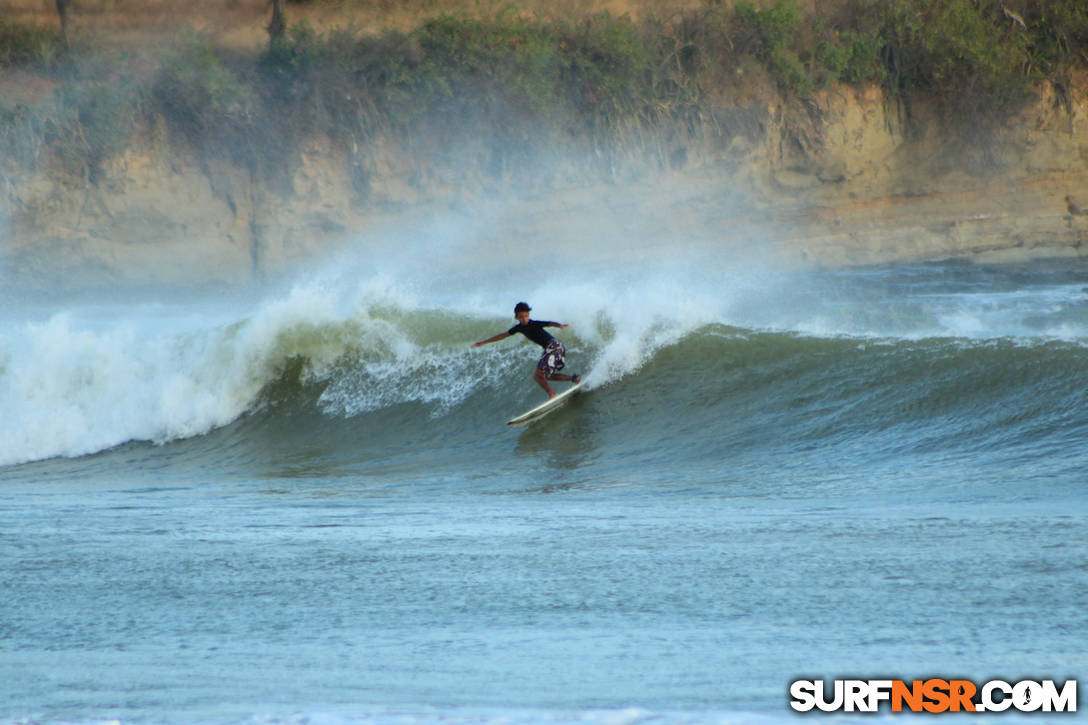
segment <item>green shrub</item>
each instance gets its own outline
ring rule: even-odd
[[[1032,59],[1039,72],[1052,77],[1061,77],[1062,81],[1071,67],[1078,64],[1082,66],[1088,65],[1088,4],[1080,0],[1052,0],[1048,2],[1038,1],[1034,2],[1010,3],[1025,23]]]
[[[788,0],[781,1],[768,8],[759,9],[749,0],[739,0],[734,5],[732,21],[734,45],[743,52],[754,56],[768,69],[783,91],[793,94],[803,95],[812,91],[815,86],[802,61],[800,54],[800,12],[795,2]]]
[[[351,29],[342,29],[323,34],[318,32],[305,20],[288,27],[285,34],[271,41],[269,49],[262,57],[260,63],[263,68],[273,74],[288,78],[296,77],[310,71],[334,67],[347,70],[354,52],[355,34]]]
[[[856,30],[845,30],[838,34],[841,49],[835,65],[838,79],[849,84],[858,84],[875,81],[883,83],[887,78],[888,70],[882,58],[884,42],[879,32],[874,29],[862,29]]]
[[[13,105],[0,105],[0,160],[11,160],[24,168],[36,169],[44,134],[44,119],[40,113],[25,104],[18,103]]]
[[[1001,2],[966,0],[866,0],[857,4],[857,12],[864,22],[878,27],[883,44],[884,71],[882,79],[890,96],[905,100],[920,94],[932,97],[950,120],[965,122],[974,117],[980,121],[1006,115],[1030,97],[1032,80],[1037,77],[1033,72],[1028,36],[1005,16]]]
[[[0,16],[0,68],[8,66],[33,64],[48,68],[53,67],[63,48],[63,42],[59,31],[38,26],[10,22]]]
[[[389,98],[402,108],[421,102],[420,110],[465,113],[479,102],[500,101],[508,109],[526,110],[545,115],[555,108],[562,63],[557,51],[558,43],[552,29],[539,23],[534,24],[511,11],[483,20],[465,15],[445,15],[425,21],[410,37],[419,49],[419,63],[402,63],[390,89],[395,94]]]
[[[653,97],[653,69],[661,64],[662,59],[626,16],[618,18],[603,13],[578,23],[571,23],[558,26],[559,55],[562,60],[563,95],[573,99],[576,105],[584,110],[591,110],[595,104],[610,103],[615,110],[633,111]]]
[[[650,149],[657,133],[695,133],[731,103],[763,85],[748,81],[750,68],[762,68],[787,101],[796,101],[834,83],[881,83],[889,97],[907,104],[918,98],[934,99],[947,116],[975,129],[978,118],[998,118],[1015,110],[1041,78],[1069,91],[1074,69],[1088,66],[1088,3],[1083,0],[843,0],[806,16],[794,0],[760,4],[739,0],[733,5],[712,1],[661,20],[651,16],[639,23],[605,13],[571,20],[548,20],[523,15],[511,8],[489,14],[481,3],[474,12],[427,17],[413,30],[368,34],[349,28],[320,33],[305,22],[293,24],[258,56],[226,62],[207,38],[191,33],[183,37],[148,85],[117,81],[121,67],[111,54],[86,48],[61,53],[59,33],[0,22],[0,67],[32,63],[50,68],[56,78],[80,78],[57,91],[55,108],[28,108],[10,103],[0,110],[0,141],[9,156],[35,160],[46,137],[61,155],[93,170],[124,148],[149,107],[160,115],[169,128],[208,153],[229,153],[280,177],[304,137],[325,132],[359,150],[378,129],[394,131],[422,153],[486,157],[483,163],[503,168],[557,142],[589,147],[601,159],[632,138],[632,147]]]
[[[915,50],[922,56],[924,65],[919,75],[919,85],[952,94],[969,94],[987,97],[1014,96],[1025,88],[1027,76],[1024,70],[1028,61],[1024,34],[1016,32],[1009,33],[995,22],[1000,14],[999,3],[976,3],[972,0],[948,0],[935,4],[930,11],[925,33],[920,34],[920,46]]]
[[[302,22],[273,44],[261,62],[285,99],[309,99],[358,131],[380,122],[408,129],[422,120],[438,118],[503,132],[512,125],[578,128],[591,134],[629,122],[645,123],[699,104],[734,81],[728,71],[756,61],[765,68],[787,98],[803,97],[836,82],[883,84],[893,98],[922,93],[933,95],[944,107],[962,114],[973,108],[1009,109],[1025,98],[1039,67],[1058,68],[1060,59],[1083,57],[1088,30],[1088,9],[1076,0],[1022,2],[1030,33],[1013,26],[998,0],[856,0],[838,5],[824,15],[805,16],[793,0],[780,0],[763,8],[742,0],[730,8],[715,3],[662,22],[651,17],[638,26],[628,18],[603,14],[568,22],[526,18],[510,8],[491,16],[443,15],[424,20],[416,30],[361,37],[350,30],[320,35]]]
[[[100,170],[102,162],[118,155],[127,149],[133,136],[139,117],[138,89],[128,84],[98,82],[66,83],[55,90],[56,116],[49,121],[49,139],[61,160],[67,164],[85,168],[93,179]]]
[[[179,130],[191,140],[198,140],[211,131],[228,129],[247,122],[251,114],[254,94],[251,86],[241,80],[219,60],[211,43],[206,37],[190,32],[183,38],[179,48],[164,57],[161,67],[152,85],[152,96],[171,126]]]
[[[350,112],[375,114],[402,128],[440,116],[447,125],[459,122],[488,122],[501,130],[515,124],[560,123],[579,115],[634,113],[654,94],[648,80],[654,62],[635,25],[629,19],[602,15],[571,22],[535,22],[509,9],[492,17],[476,18],[463,14],[432,17],[411,33],[388,32],[375,36],[355,37],[349,30],[320,35],[303,23],[295,26],[266,53],[261,62],[277,96],[317,98],[332,115]]]

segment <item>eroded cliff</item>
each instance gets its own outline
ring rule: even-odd
[[[443,217],[480,221],[473,232],[570,246],[591,257],[595,234],[630,235],[645,244],[713,244],[732,256],[754,252],[804,264],[846,265],[956,257],[987,261],[1082,255],[1088,229],[1088,123],[1082,74],[1069,90],[1039,83],[1035,99],[1014,116],[984,129],[953,123],[915,97],[908,108],[877,85],[835,85],[810,95],[802,105],[784,98],[765,78],[755,78],[713,112],[629,132],[638,141],[601,146],[522,134],[519,153],[497,150],[484,127],[443,128],[440,118],[424,136],[379,129],[362,137],[312,130],[293,140],[276,165],[256,165],[180,142],[159,123],[149,124],[122,152],[104,156],[91,171],[6,157],[2,166],[3,261],[20,279],[46,284],[241,282],[276,274],[403,221]],[[49,89],[9,72],[5,89],[17,86],[23,97],[49,95]]]

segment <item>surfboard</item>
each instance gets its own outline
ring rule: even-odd
[[[536,420],[554,411],[570,400],[570,396],[582,387],[584,381],[573,385],[563,392],[532,409],[508,421],[506,425],[513,426],[523,426]]]

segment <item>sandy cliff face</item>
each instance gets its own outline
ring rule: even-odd
[[[334,152],[328,140],[316,139],[303,149],[288,184],[274,184],[228,162],[177,153],[161,142],[138,147],[107,163],[95,181],[41,170],[31,177],[9,179],[6,251],[8,260],[27,274],[59,278],[68,283],[114,280],[152,284],[198,280],[227,281],[243,280],[318,253],[332,238],[363,222],[354,208],[351,182],[341,153]]]
[[[748,117],[761,120],[745,133],[725,132],[706,142],[677,141],[604,183],[592,174],[579,176],[576,163],[532,189],[520,184],[517,194],[504,194],[504,178],[485,168],[442,169],[442,162],[409,149],[394,139],[377,138],[365,149],[346,149],[325,138],[311,138],[282,179],[261,178],[221,160],[196,158],[155,137],[105,165],[95,180],[38,172],[5,174],[5,258],[26,279],[45,278],[67,284],[119,281],[149,284],[207,281],[237,282],[278,272],[372,228],[394,221],[442,212],[471,217],[479,207],[502,208],[504,233],[540,242],[565,234],[575,246],[579,235],[608,223],[615,230],[674,243],[720,244],[726,254],[756,244],[797,262],[838,265],[959,257],[989,261],[1083,254],[1088,229],[1088,116],[1080,103],[1066,109],[1049,91],[983,145],[949,137],[917,107],[909,133],[878,90],[837,89],[815,98],[802,122],[775,104],[749,109]]]
[[[990,136],[972,138],[970,132],[954,138],[933,118],[926,120],[925,109],[916,109],[910,134],[897,119],[895,109],[885,110],[881,95],[875,89],[855,96],[828,92],[819,100],[820,130],[818,141],[807,148],[788,143],[768,160],[768,198],[780,197],[782,206],[795,208],[803,217],[791,244],[800,256],[826,263],[864,263],[956,257],[995,261],[1037,257],[1079,255],[1088,235],[1088,217],[1079,212],[1079,205],[1088,205],[1088,117],[1082,104],[1074,103],[1068,110],[1051,89],[1043,89],[1039,100]]]

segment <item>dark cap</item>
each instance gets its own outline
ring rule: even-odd
[[[519,302],[515,305],[514,312],[516,314],[522,311],[531,311],[531,307],[525,302]]]

